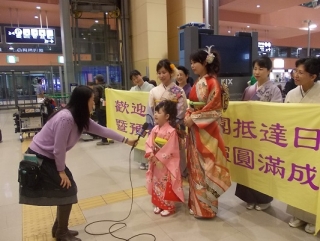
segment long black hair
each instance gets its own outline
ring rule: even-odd
[[[82,133],[84,129],[88,129],[89,126],[90,114],[88,106],[89,99],[91,98],[93,94],[93,90],[89,87],[88,86],[80,85],[74,89],[71,95],[70,99],[68,103],[64,109],[68,109],[71,113],[78,128],[79,133]],[[50,119],[58,113],[59,111],[54,113],[54,114],[50,116]]]
[[[320,58],[313,57],[311,58],[304,58],[297,60],[295,64],[296,66],[297,67],[301,65],[305,66],[304,67],[305,71],[311,75],[316,75],[316,77],[314,80],[314,82],[317,82],[320,72]]]
[[[169,100],[163,100],[155,107],[155,111],[158,112],[159,112],[160,109],[163,109],[164,113],[169,115],[169,117],[168,121],[171,126],[175,128],[176,126],[177,108],[177,103]]]
[[[203,65],[205,65],[207,72],[207,74],[211,76],[218,75],[220,70],[220,57],[218,53],[214,51],[211,51],[211,53],[215,56],[211,64],[207,63],[206,61],[208,54],[206,51],[207,50],[202,50],[202,49],[195,52],[190,55],[190,59],[191,61],[200,63]]]

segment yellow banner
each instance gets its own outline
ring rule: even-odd
[[[137,138],[137,132],[141,129],[142,125],[146,122],[146,109],[148,102],[149,92],[141,92],[125,91],[109,89],[107,88],[105,93],[106,97],[107,123],[108,128],[116,131],[120,134],[128,138],[133,139]],[[139,149],[144,151],[145,146],[146,136],[145,138],[141,138],[137,147]]]
[[[273,197],[283,202],[308,212],[315,214],[320,214],[319,192],[320,176],[320,154],[319,150],[320,144],[320,129],[319,120],[320,110],[319,105],[309,104],[281,104],[250,101],[252,102],[231,102],[229,107],[222,119],[222,124],[229,166],[233,181],[260,191]],[[317,230],[319,230],[320,215],[317,215]]]
[[[229,167],[233,181],[260,191],[288,204],[311,213],[320,214],[319,192],[320,178],[320,151],[320,127],[319,122],[320,110],[319,105],[307,104],[280,104],[260,102],[231,102],[227,112],[223,114],[222,123]],[[108,127],[128,137],[132,137],[146,120],[145,113],[148,100],[148,93],[122,91],[106,89],[107,101],[107,113]],[[320,215],[318,215],[316,230],[320,230]],[[140,141],[138,148],[144,150],[144,141]]]

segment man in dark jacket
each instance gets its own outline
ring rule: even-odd
[[[95,78],[96,85],[93,86],[94,93],[95,109],[96,116],[100,125],[106,127],[106,116],[105,97],[105,88],[110,88],[105,83],[102,75],[96,75]],[[97,142],[97,145],[109,145],[109,143],[114,143],[114,141],[113,140],[109,140],[105,138],[101,138],[103,139],[99,142]]]
[[[285,96],[287,95],[289,91],[297,87],[296,83],[295,85],[294,76],[294,70],[292,70],[291,73],[291,78],[286,84],[284,88],[284,92],[283,90]]]

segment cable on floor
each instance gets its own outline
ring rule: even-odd
[[[85,226],[84,230],[87,234],[92,235],[98,236],[101,235],[110,235],[115,238],[119,240],[129,241],[135,238],[143,236],[148,236],[152,237],[154,241],[156,241],[156,236],[150,233],[141,233],[133,236],[127,239],[119,237],[114,235],[114,233],[126,227],[127,227],[127,225],[124,221],[128,219],[130,216],[132,212],[133,202],[133,185],[131,173],[131,155],[133,148],[132,148],[129,154],[129,176],[131,188],[131,199],[130,210],[128,214],[124,219],[118,220],[101,220],[95,221],[90,223]],[[108,232],[102,233],[96,233],[90,232],[86,229],[90,226],[97,223],[108,223],[106,222],[113,223],[109,228]],[[121,226],[116,229],[113,230],[111,229],[117,226]]]

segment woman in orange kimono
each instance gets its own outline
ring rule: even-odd
[[[178,136],[175,129],[176,123],[177,110],[176,103],[168,100],[164,100],[157,105],[155,109],[155,116],[154,118],[157,125],[153,128],[146,143],[146,153],[145,157],[149,160],[149,168],[146,175],[147,181],[147,188],[148,192],[152,197],[152,202],[155,206],[154,211],[155,214],[160,214],[164,217],[173,214],[175,211],[174,201],[184,202],[184,196],[182,186],[182,182],[179,164],[180,160]]]
[[[220,120],[223,110],[225,111],[227,107],[229,98],[227,86],[221,86],[216,77],[220,68],[220,64],[217,53],[211,53],[211,46],[206,50],[200,50],[191,55],[191,67],[194,73],[199,76],[189,95],[190,103],[190,107],[186,114],[185,123],[189,130],[187,144],[187,158],[190,190],[189,195],[189,202],[190,214],[197,218],[211,218],[215,217],[218,210],[218,199],[231,185],[231,180],[227,164],[225,148],[220,127]]]

